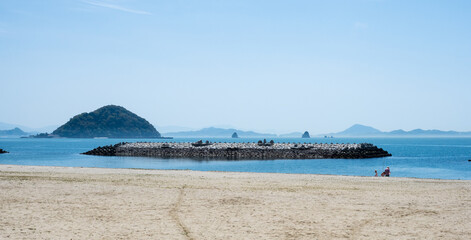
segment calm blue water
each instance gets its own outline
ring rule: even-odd
[[[369,142],[385,149],[394,156],[386,158],[353,160],[349,159],[282,160],[220,161],[199,161],[187,159],[161,159],[137,157],[114,157],[88,156],[79,154],[96,147],[126,141],[130,142],[137,141],[196,141],[200,139],[183,138],[170,140],[116,139],[0,139],[0,147],[10,152],[9,154],[0,154],[0,164],[55,166],[84,167],[165,169],[186,169],[206,171],[274,172],[281,173],[302,173],[371,176],[376,168],[380,174],[385,167],[390,166],[393,177],[405,177],[455,179],[464,179],[471,180],[471,162],[467,162],[471,157],[471,138],[343,138],[325,139],[321,138],[303,139],[295,139],[279,138],[274,140],[278,142],[303,142],[350,143]],[[227,142],[234,141],[238,142],[255,141],[259,139],[226,139],[208,138],[208,140],[218,142]]]

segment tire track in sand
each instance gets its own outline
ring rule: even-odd
[[[179,195],[177,200],[173,207],[170,211],[170,215],[178,225],[181,229],[185,237],[190,240],[194,240],[194,238],[190,236],[190,234],[189,230],[183,223],[180,218],[178,214],[178,212],[183,201],[183,199],[184,191],[187,186],[185,185],[183,185],[180,189]]]

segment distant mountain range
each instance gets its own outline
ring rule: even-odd
[[[277,134],[263,133],[259,133],[251,131],[244,131],[236,129],[231,128],[227,129],[221,128],[210,127],[208,128],[204,128],[200,130],[195,131],[191,131],[171,132],[163,133],[164,136],[175,137],[219,137],[230,138],[235,131],[240,138],[263,137],[277,137]]]
[[[429,130],[417,129],[409,131],[405,131],[401,129],[388,132],[384,132],[369,126],[362,125],[356,124],[341,132],[325,134],[329,136],[340,137],[344,136],[345,137],[396,137],[419,136],[434,136],[438,137],[443,136],[471,136],[471,132],[444,131],[438,130]]]
[[[315,135],[318,137],[328,136],[339,137],[454,137],[452,136],[459,137],[460,136],[471,137],[471,132],[444,131],[436,130],[429,130],[417,129],[409,131],[405,131],[401,129],[388,132],[384,132],[372,127],[359,124],[356,124],[341,132]],[[273,137],[296,138],[301,138],[303,132],[295,132],[279,135],[268,133],[259,133],[251,131],[244,131],[232,128],[227,129],[225,128],[220,128],[211,127],[207,128],[204,128],[200,130],[194,131],[167,132],[163,135],[171,137],[220,137],[229,138],[235,131],[240,138],[261,137]]]
[[[28,136],[32,134],[23,131],[19,128],[13,128],[15,129],[7,130],[0,130],[0,137],[17,137]]]
[[[471,137],[471,132],[444,131],[438,130],[429,130],[417,129],[409,131],[405,131],[401,129],[388,132],[384,132],[372,127],[359,124],[356,124],[341,132],[313,135],[310,137],[321,137],[325,136],[342,137]],[[187,131],[183,130],[189,128],[172,126],[165,129],[168,130],[172,129],[178,131],[164,131],[163,135],[167,137],[213,137],[230,138],[235,131],[240,138],[246,138],[269,137],[273,138],[277,137],[286,138],[301,138],[303,132],[295,132],[283,134],[262,133],[251,131],[244,131],[233,128],[224,128],[210,127],[197,130]],[[0,122],[0,129],[7,129],[5,130],[0,130],[0,137],[17,137],[33,135],[39,133],[38,131],[30,131],[29,128],[23,129],[17,125],[4,123]],[[135,128],[135,123],[131,125]],[[43,132],[52,132],[50,131],[40,131]]]
[[[8,123],[0,122],[0,130],[11,130],[15,128],[18,128],[25,132],[33,134],[47,132],[51,132],[57,129],[58,125],[54,125],[38,128],[33,128],[16,124],[12,124]]]

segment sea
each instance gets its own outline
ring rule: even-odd
[[[68,139],[64,138],[50,139],[18,138],[0,138],[0,148],[11,153],[5,154],[0,154],[0,164],[77,167],[111,168],[160,169],[180,169],[187,170],[210,171],[249,172],[279,173],[316,174],[366,176],[373,176],[376,169],[380,175],[385,168],[389,166],[391,170],[391,177],[400,177],[471,180],[471,150],[471,138],[446,138],[312,138],[308,139],[296,138],[273,138],[274,142],[306,143],[371,143],[391,153],[392,157],[367,159],[312,159],[290,160],[204,160],[182,159],[164,159],[145,157],[122,157],[90,156],[80,154],[97,147],[124,142],[195,142],[201,138],[149,139]],[[249,138],[202,138],[214,142],[256,142],[261,139]]]

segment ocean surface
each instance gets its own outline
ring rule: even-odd
[[[97,147],[122,142],[151,141],[193,142],[199,140],[195,138],[178,138],[169,140],[151,139],[36,139],[0,138],[0,148],[10,152],[6,154],[0,154],[0,164],[81,167],[117,168],[168,169],[186,169],[204,171],[268,172],[285,173],[320,174],[373,176],[376,168],[379,174],[389,165],[392,177],[436,178],[441,179],[462,179],[471,180],[471,162],[467,162],[471,157],[471,138],[313,138],[309,139],[293,138],[274,138],[275,142],[359,143],[363,142],[372,143],[391,153],[393,157],[369,159],[317,159],[295,160],[248,160],[238,161],[212,160],[208,161],[185,159],[163,159],[140,157],[113,157],[81,155],[81,153]],[[215,142],[255,142],[260,139],[203,138]]]

